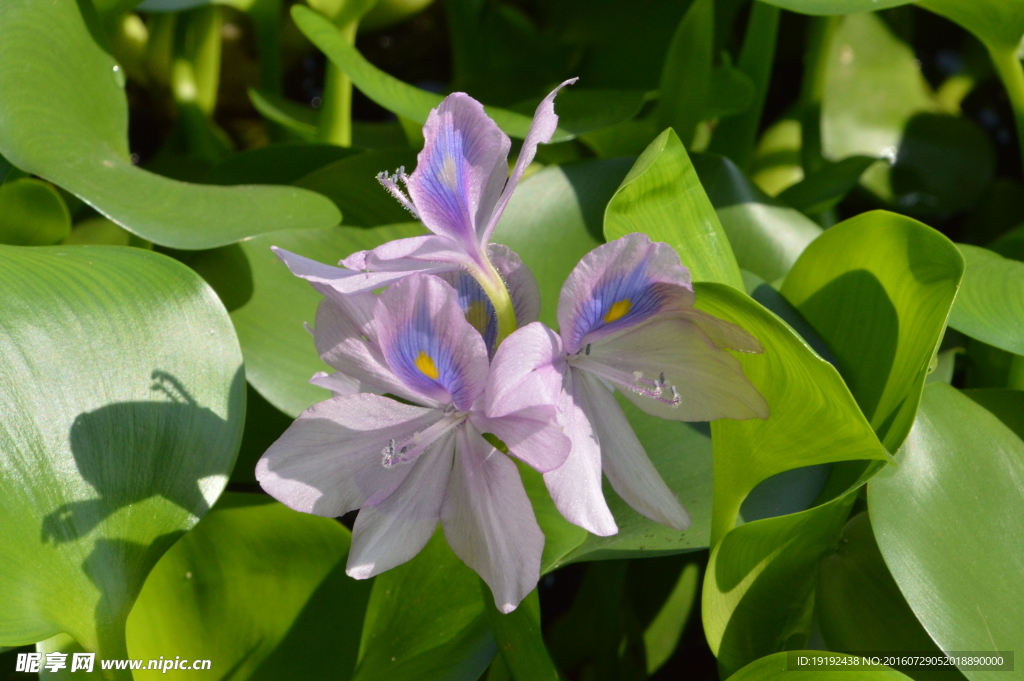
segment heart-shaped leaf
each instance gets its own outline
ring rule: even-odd
[[[165,256],[136,248],[70,246],[41,248],[0,247],[0,286],[4,291],[4,311],[0,318],[0,384],[6,400],[4,427],[0,431],[0,497],[5,520],[0,531],[0,589],[7,597],[0,619],[0,644],[25,644],[65,631],[101,657],[126,658],[124,623],[147,574],[163,553],[207,512],[226,484],[238,448],[244,411],[244,381],[240,353],[231,322],[213,292],[194,272]]]

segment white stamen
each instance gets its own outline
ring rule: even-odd
[[[385,171],[380,172],[377,176],[378,182],[412,214],[417,219],[421,219],[414,205],[408,195],[400,188],[399,183],[408,187],[408,177],[405,172],[404,165],[397,169],[395,173],[390,175]]]

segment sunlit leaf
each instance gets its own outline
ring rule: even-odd
[[[809,657],[820,656],[822,651],[813,650],[795,651],[782,652],[761,658],[749,664],[731,677],[737,681],[779,681],[789,677],[788,657],[798,655]],[[852,670],[841,668],[834,670],[799,670],[802,678],[806,677],[806,681],[908,681],[908,677],[896,670],[879,665],[877,669],[867,670]],[[833,657],[849,657],[840,653],[827,653]]]
[[[1024,476],[1024,442],[992,414],[948,385],[936,382],[926,388],[916,423],[898,457],[899,469],[883,471],[868,485],[868,500],[874,532],[887,565],[918,619],[942,650],[1006,651],[1019,649],[1024,642],[1024,624],[1018,614],[1024,610],[1024,537],[1016,520],[1024,514],[1024,498],[1020,493],[1020,481]],[[990,672],[964,669],[967,679],[984,679]]]
[[[179,248],[211,248],[266,231],[300,227],[329,226],[338,222],[338,212],[323,197],[295,188],[269,187],[209,187],[178,182],[138,169],[129,162],[127,135],[127,109],[121,67],[93,40],[79,8],[89,4],[66,0],[43,4],[29,0],[10,0],[0,10],[0,32],[6,37],[0,44],[0,62],[22,64],[21,68],[0,70],[0,91],[6,93],[0,106],[0,152],[18,166],[72,192],[118,224],[150,241]]]
[[[829,229],[808,247],[788,275],[781,291],[823,338],[837,358],[839,369],[861,408],[890,451],[896,451],[911,426],[923,384],[963,272],[963,260],[951,242],[940,233],[910,218],[880,210],[859,215]]]
[[[693,154],[692,159],[701,183],[714,207],[740,267],[759,276],[770,283],[784,277],[807,245],[823,231],[818,225],[797,210],[767,196],[755,185],[750,182],[730,160],[713,154]]]
[[[962,286],[950,315],[949,323],[951,327],[989,344],[1018,355],[1024,355],[1024,263],[1007,259],[984,248],[962,244],[957,244],[966,262]]]
[[[221,303],[196,274],[171,259],[139,248],[69,246],[41,248],[0,247],[0,287],[4,292],[4,312],[0,318],[0,378],[6,406],[0,437],[0,488],[5,521],[0,532],[0,590],[6,598],[0,619],[0,644],[34,643],[64,631],[101,657],[127,658],[123,625],[147,575],[163,553],[207,512],[226,484],[237,452],[244,411],[244,379],[237,339]]]
[[[634,232],[646,233],[652,240],[668,243],[677,251],[684,265],[689,268],[695,281],[711,281],[728,284],[743,291],[742,279],[728,239],[680,139],[672,129],[668,129],[656,138],[634,164],[606,208],[604,220],[604,235],[609,241]]]
[[[350,540],[350,532],[334,520],[298,513],[264,495],[227,493],[193,530],[171,547],[150,574],[128,619],[128,647],[132,657],[146,659],[168,658],[169,651],[189,660],[211,660],[211,671],[231,669],[231,679],[270,680],[289,677],[349,679],[355,664],[361,627],[372,583],[349,578],[344,571]],[[151,670],[135,672],[136,680],[173,678],[175,673]]]

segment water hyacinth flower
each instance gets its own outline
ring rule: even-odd
[[[583,258],[563,284],[557,311],[560,333],[552,366],[561,374],[564,388],[560,403],[561,421],[574,446],[565,464],[543,476],[558,510],[570,521],[604,537],[618,531],[601,491],[602,471],[621,498],[645,517],[682,531],[690,525],[687,513],[652,464],[607,385],[613,386],[643,411],[666,419],[686,421],[768,418],[769,410],[762,396],[747,380],[738,361],[726,349],[755,353],[764,351],[759,342],[739,327],[693,308],[695,298],[689,274],[673,248],[636,232],[596,248]]]
[[[490,362],[483,338],[465,319],[456,289],[438,277],[414,274],[395,283],[375,299],[368,327],[373,329],[373,339],[358,338],[359,317],[368,298],[358,301],[354,314],[331,302],[317,313],[317,345],[324,353],[351,354],[349,371],[404,397],[410,404],[368,393],[339,395],[307,409],[257,463],[256,476],[265,491],[295,510],[333,517],[358,509],[347,567],[348,575],[363,580],[411,559],[423,548],[440,522],[451,549],[489,584],[499,611],[510,612],[537,584],[544,539],[514,462],[482,436],[489,432],[504,442],[510,454],[543,473],[553,470],[565,462],[571,444],[558,425],[554,397],[560,389],[559,378],[540,365],[551,358],[535,350],[551,346],[553,333],[537,322],[522,328],[505,339]]]
[[[485,112],[481,103],[464,93],[452,93],[430,113],[423,129],[425,144],[417,159],[417,167],[410,176],[401,168],[394,174],[383,173],[377,178],[392,195],[431,231],[431,235],[395,240],[370,251],[361,251],[348,257],[325,280],[342,294],[365,292],[387,286],[415,272],[434,274],[456,271],[466,272],[479,286],[494,312],[497,344],[517,327],[514,302],[490,243],[490,237],[513,192],[536,153],[537,146],[550,140],[557,127],[558,118],[554,111],[554,99],[560,89],[576,80],[564,81],[540,103],[510,175],[508,168],[509,138]],[[292,271],[300,277],[311,273],[289,262]]]

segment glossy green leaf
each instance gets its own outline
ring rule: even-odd
[[[743,284],[733,252],[715,211],[679,138],[671,128],[656,138],[634,164],[606,208],[604,220],[604,235],[609,241],[634,232],[646,233],[652,240],[668,243],[677,251],[684,265],[690,269],[694,281],[711,281],[728,284],[743,291]]]
[[[1003,234],[997,239],[988,245],[988,248],[1004,257],[1019,261],[1024,261],[1024,223],[1010,230]]]
[[[392,681],[477,681],[497,652],[485,608],[477,575],[456,558],[439,530],[417,557],[375,578],[363,627],[359,657],[353,681],[387,680]]]
[[[966,264],[962,285],[950,315],[949,323],[951,327],[981,341],[1018,355],[1024,355],[1024,263],[1010,260],[984,248],[962,244],[957,244]]]
[[[776,196],[782,191],[803,179],[804,173],[801,163],[802,129],[800,121],[792,118],[784,118],[768,128],[762,135],[758,142],[750,166],[750,177],[754,184],[770,196]]]
[[[876,159],[864,156],[852,156],[827,166],[780,193],[778,199],[807,214],[816,214],[831,209],[851,191],[858,183],[862,174]]]
[[[799,513],[747,523],[730,531],[712,550],[703,585],[702,612],[705,634],[722,670],[728,675],[759,658],[788,648],[804,647],[812,629],[813,597],[819,559],[829,550],[842,528],[853,502],[853,496],[844,496],[818,507]]]
[[[486,583],[480,581],[482,595],[487,607],[489,624],[500,654],[512,678],[518,681],[559,681],[560,676],[545,646],[540,627],[540,602],[536,590],[532,591],[512,613],[502,614],[494,607],[491,592]]]
[[[859,513],[848,522],[838,542],[822,561],[815,603],[817,622],[829,650],[850,653],[870,651],[904,653],[909,651],[940,654],[940,650],[921,626],[888,570],[874,537],[868,513]],[[955,668],[914,666],[900,670],[921,681],[946,679],[952,681],[963,678]]]
[[[409,173],[416,167],[416,155],[410,150],[388,150],[367,152],[348,157],[322,167],[297,181],[296,185],[318,192],[332,200],[344,214],[343,222],[347,225],[374,226],[411,220],[410,214],[379,183],[376,178],[381,171],[393,172],[403,165]]]
[[[1024,643],[1024,553],[1024,537],[1018,519],[1024,515],[1024,499],[1020,492],[1020,480],[1024,478],[1024,442],[992,414],[948,385],[937,382],[926,387],[917,421],[898,457],[899,468],[882,472],[868,485],[868,502],[876,539],[889,569],[920,622],[942,650],[1019,650]],[[963,670],[968,679],[985,679],[989,672]]]
[[[755,185],[750,182],[730,160],[713,154],[693,154],[692,160],[699,179],[716,211],[722,227],[728,238],[739,266],[769,282],[773,282],[784,277],[808,244],[821,234],[821,228],[812,220],[793,208],[769,197]]]
[[[506,245],[518,254],[537,278],[541,295],[541,321],[553,327],[557,325],[556,313],[559,294],[565,279],[583,256],[601,243],[602,217],[609,200],[630,168],[630,159],[610,159],[547,167],[522,181],[514,193],[495,230],[492,241]]]
[[[270,249],[276,246],[331,265],[359,250],[371,249],[388,241],[425,233],[421,225],[406,223],[376,228],[339,227],[270,233],[223,248],[186,255],[185,262],[210,282],[228,308],[242,347],[248,381],[275,407],[294,417],[313,404],[330,397],[330,391],[307,383],[315,372],[333,370],[321,361],[303,324],[314,325],[317,307],[322,298],[305,280],[295,277]]]
[[[331,22],[311,9],[299,5],[292,8],[292,17],[300,29],[339,69],[347,74],[357,88],[373,101],[396,114],[421,124],[425,123],[430,110],[439,105],[444,97],[412,86],[396,79],[373,66],[348,42]],[[525,138],[533,117],[494,107],[484,107],[499,127],[512,137]],[[563,141],[573,138],[572,134],[561,128],[554,133],[553,142]]]
[[[71,228],[71,219],[68,209],[60,195],[51,185],[35,179],[24,178],[0,185],[0,243],[14,245],[41,246],[59,243],[69,235]]]
[[[712,86],[714,23],[714,0],[695,0],[690,5],[674,34],[662,69],[659,89],[658,124],[661,129],[672,128],[687,147],[692,143],[697,124],[704,120],[711,96]]]
[[[813,351],[794,330],[769,311],[739,291],[712,283],[699,283],[695,286],[698,308],[742,327],[760,341],[766,350],[763,354],[737,355],[748,379],[764,396],[771,410],[769,418],[738,421],[723,419],[711,424],[714,453],[714,509],[712,521],[712,545],[733,527],[742,501],[757,484],[775,474],[795,468],[838,461],[861,459],[885,460],[886,454],[837,371]]]
[[[749,664],[731,677],[736,681],[781,681],[785,678],[789,678],[787,660],[788,656],[799,654],[810,656],[820,655],[822,651],[808,650],[804,651],[783,652],[764,657]],[[836,671],[800,670],[800,678],[809,681],[908,681],[908,676],[888,667],[879,666],[877,670],[849,670],[840,668]],[[840,653],[828,653],[837,657],[847,657]]]
[[[244,382],[240,353],[231,323],[218,299],[196,274],[169,258],[140,249],[71,246],[40,248],[0,247],[0,285],[5,295],[0,323],[0,381],[5,398],[4,428],[0,429],[0,496],[5,520],[0,531],[0,591],[6,595],[0,622],[0,644],[28,644],[64,631],[102,657],[125,657],[124,622],[147,575],[160,556],[207,512],[225,486],[238,449],[244,410]]]
[[[889,451],[897,450],[913,422],[921,390],[963,272],[963,260],[951,242],[940,233],[912,219],[882,210],[859,215],[831,228],[809,246],[787,276],[781,291],[823,338],[837,358],[838,367],[861,408]]]
[[[348,530],[334,520],[296,512],[264,495],[226,493],[210,513],[166,553],[150,574],[128,619],[128,647],[132,657],[150,660],[173,653],[189,660],[210,659],[212,672],[240,680],[296,678],[350,678],[358,651],[358,641],[372,582],[354,580],[344,573],[351,536]],[[136,671],[135,680],[196,678],[195,671]]]
[[[127,140],[127,104],[123,90],[124,76],[120,66],[93,40],[76,0],[57,0],[49,5],[27,0],[9,0],[0,9],[0,32],[6,36],[0,44],[0,62],[22,64],[22,68],[0,70],[0,91],[6,93],[0,109],[0,152],[17,166],[69,190],[126,229],[156,243],[181,248],[211,248],[267,231],[301,227],[329,226],[339,221],[337,210],[322,197],[292,187],[211,187],[178,182],[143,171],[130,163]]]
[[[259,459],[293,422],[293,418],[287,415],[272,405],[248,382],[246,393],[246,414],[242,440],[235,466],[230,479],[231,483],[253,484],[257,482],[255,475],[255,467]]]
[[[274,95],[255,88],[248,88],[249,99],[256,110],[266,119],[281,126],[298,138],[308,143],[313,143],[317,138],[317,131],[319,120],[319,112],[278,95]]]

